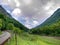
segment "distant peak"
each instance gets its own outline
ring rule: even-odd
[[[60,9],[59,7],[57,10],[58,12]]]
[[[60,8],[59,8],[52,14],[56,14],[60,12]]]

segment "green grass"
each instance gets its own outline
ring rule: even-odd
[[[0,36],[2,34],[1,30],[0,32]]]
[[[52,37],[41,36],[37,35],[33,35],[24,33],[25,34],[17,35],[17,41],[18,43],[16,44],[21,45],[60,45],[60,40],[52,38]],[[9,43],[11,43],[8,45],[15,45],[16,43],[15,44],[15,40],[14,36],[13,36],[10,41]],[[7,44],[6,43],[6,45],[7,45]]]

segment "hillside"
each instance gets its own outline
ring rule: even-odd
[[[34,34],[45,35],[56,36],[60,36],[60,8],[56,10],[51,17],[50,17],[44,22],[40,25],[30,30],[29,32]]]
[[[6,13],[6,11],[0,4],[0,19],[4,20],[3,21],[3,25],[4,24],[2,27],[2,30],[6,30],[4,29],[6,28],[8,23],[11,23],[16,27],[20,28],[22,30],[29,30],[25,27],[23,26],[25,25],[23,25],[12,17],[7,11]]]
[[[42,25],[37,26],[37,29],[39,26],[39,28],[44,26],[53,24],[59,21],[60,21],[60,8],[58,9],[53,13],[51,17],[49,17],[46,21],[41,24]]]

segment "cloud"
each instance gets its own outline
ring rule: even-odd
[[[55,3],[51,2],[49,2],[45,5],[44,9],[47,10],[49,10],[53,5]]]
[[[19,20],[19,22],[22,22],[26,27],[32,28],[42,23],[43,22],[54,13],[55,10],[56,11],[58,8],[60,8],[60,0],[1,0],[0,2],[4,5],[7,5],[8,4],[11,8],[13,8],[13,11],[12,12],[13,15],[12,16],[15,17],[15,19]],[[17,8],[16,8],[17,7]],[[8,9],[7,9],[8,10]],[[10,10],[10,9],[9,10]],[[8,11],[9,12],[9,11]],[[21,18],[22,17],[22,18]]]
[[[19,8],[15,8],[12,12],[12,14],[16,15],[17,17],[20,13],[21,15],[21,10]]]
[[[14,0],[15,4],[16,2],[16,7],[20,7],[21,4],[20,4],[19,0]]]
[[[31,25],[27,24],[24,25],[30,29],[32,28]]]
[[[23,0],[23,2],[27,5],[31,4],[32,2],[32,0]]]
[[[0,4],[3,5],[8,5],[8,0],[0,0]]]
[[[11,0],[7,0],[9,4],[11,1]]]
[[[22,14],[21,13],[21,9],[17,8],[16,8],[12,11],[11,15],[12,13],[12,17],[13,17],[18,20],[18,19]]]
[[[60,1],[56,0],[51,0],[50,2],[48,1],[46,5],[44,5],[45,14],[49,17],[59,8],[60,8],[60,4],[59,6],[60,2],[59,4]]]
[[[33,21],[33,25],[36,25],[40,23],[37,21]]]

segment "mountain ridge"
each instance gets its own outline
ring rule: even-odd
[[[60,8],[58,8],[51,16],[40,25],[34,28],[39,28],[45,26],[45,25],[49,25],[55,23],[60,20]]]
[[[0,5],[0,18],[2,18],[4,20],[5,18],[5,23],[7,20],[8,23],[12,23],[13,24],[17,27],[18,27],[22,30],[28,30],[28,28],[27,28],[22,24],[13,18],[4,8]],[[3,17],[1,17],[1,16],[2,16]]]

